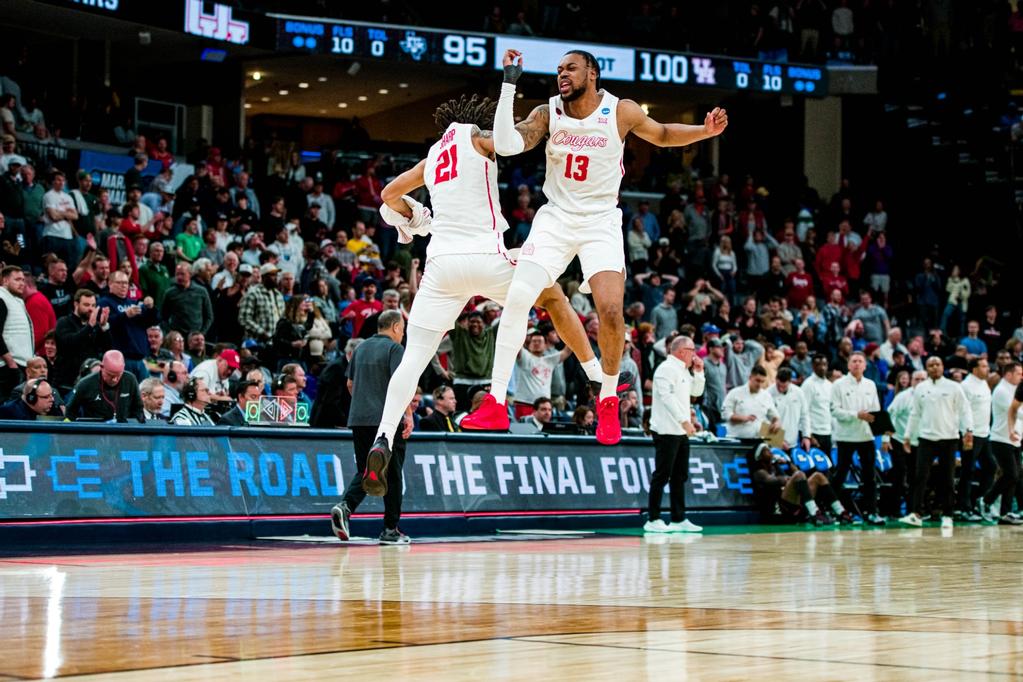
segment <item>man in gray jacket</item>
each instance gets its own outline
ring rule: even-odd
[[[749,380],[751,368],[764,356],[765,351],[764,347],[756,341],[743,339],[739,334],[730,335],[731,347],[726,357],[727,367],[727,385],[729,389],[746,384]]]

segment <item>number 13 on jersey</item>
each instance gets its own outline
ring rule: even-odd
[[[577,181],[586,181],[589,161],[589,157],[581,155],[568,154],[566,160],[564,178],[573,179]]]

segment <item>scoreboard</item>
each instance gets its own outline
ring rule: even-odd
[[[506,48],[524,52],[525,72],[554,75],[559,59],[570,49],[585,49],[596,56],[601,65],[602,79],[678,86],[824,97],[827,93],[827,71],[823,66],[764,62],[757,60],[597,44],[565,42],[532,37],[482,34],[356,22],[337,22],[311,18],[276,16],[276,50],[284,52],[298,52],[361,59],[501,70],[501,60]]]

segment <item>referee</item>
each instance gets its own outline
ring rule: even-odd
[[[654,373],[650,424],[655,448],[655,469],[651,477],[648,510],[648,519],[643,528],[644,532],[655,533],[678,532],[700,533],[703,528],[686,519],[685,484],[688,478],[689,458],[689,437],[695,430],[691,420],[691,397],[697,397],[703,394],[705,383],[702,360],[695,356],[695,343],[688,336],[678,336],[671,342],[669,355]],[[671,524],[665,524],[661,517],[661,503],[664,487],[670,481]]]
[[[389,381],[401,361],[403,349],[400,343],[404,335],[404,319],[400,310],[389,310],[381,313],[378,319],[378,333],[358,346],[352,356],[348,369],[348,386],[352,396],[348,425],[353,434],[353,445],[356,461],[356,472],[351,479],[340,503],[331,509],[331,520],[333,533],[344,542],[349,539],[349,517],[369,493],[384,497],[384,529],[379,538],[380,544],[409,544],[409,538],[398,529],[402,500],[402,469],[407,438],[412,429],[412,421],[408,412],[401,432],[395,435],[390,458],[380,458],[371,462],[369,456],[381,419]]]

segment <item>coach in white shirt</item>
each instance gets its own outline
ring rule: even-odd
[[[689,437],[696,430],[691,422],[691,398],[700,396],[704,393],[705,381],[702,359],[696,356],[694,340],[686,336],[678,336],[671,343],[669,356],[654,372],[650,424],[655,450],[655,469],[651,477],[647,521],[644,526],[644,532],[699,532],[703,529],[686,519],[685,490],[689,466]],[[668,482],[671,486],[670,496],[671,524],[664,524],[660,508],[664,487]]]
[[[829,378],[829,361],[826,355],[816,354],[813,358],[813,374],[803,381],[801,388],[808,407],[810,426],[809,436],[812,444],[820,449],[830,457],[832,446],[831,438],[832,430],[832,422],[831,405],[833,385]]]
[[[985,511],[992,506],[997,499],[1001,496],[1001,507],[991,516],[999,516],[999,525],[1019,525],[1023,523],[1008,515],[1012,507],[1013,496],[1019,476],[1020,458],[1020,434],[1016,419],[1021,401],[1023,401],[1023,368],[1019,363],[1009,362],[1002,368],[1002,379],[992,393],[992,422],[990,430],[991,451],[1002,474],[990,489],[986,491],[982,499]]]
[[[970,373],[963,381],[961,386],[972,413],[973,437],[973,446],[970,450],[964,447],[961,451],[960,475],[957,494],[955,517],[970,522],[978,522],[983,520],[974,509],[973,483],[975,464],[978,460],[983,471],[993,470],[990,451],[990,431],[992,394],[988,384],[989,368],[988,360],[984,358],[975,358],[970,360],[968,366]]]
[[[942,360],[935,356],[927,359],[926,369],[929,378],[914,389],[913,407],[904,437],[907,452],[909,437],[919,427],[919,445],[916,458],[916,470],[913,485],[910,512],[900,521],[908,525],[921,526],[925,491],[933,460],[937,456],[941,479],[941,490],[938,497],[942,507],[942,527],[951,527],[954,504],[955,453],[962,433],[964,449],[972,449],[972,414],[961,385],[943,376],[944,369]]]
[[[784,433],[784,449],[789,450],[801,444],[804,450],[808,450],[810,446],[810,426],[809,411],[805,396],[800,387],[792,383],[793,373],[791,369],[784,367],[778,370],[775,385],[771,386],[768,391],[776,406]]]
[[[770,393],[766,390],[767,380],[767,371],[760,365],[753,365],[747,384],[733,388],[726,396],[722,412],[722,416],[726,424],[726,434],[731,437],[746,439],[760,439],[761,425],[766,421],[770,421],[770,432],[775,432],[781,428],[779,414]]]
[[[851,354],[848,363],[849,373],[834,383],[832,393],[832,413],[836,423],[834,438],[837,444],[837,466],[830,482],[836,490],[844,492],[844,483],[851,467],[854,453],[859,454],[861,474],[862,510],[865,522],[872,525],[884,525],[885,521],[876,511],[875,446],[870,424],[875,420],[871,413],[881,411],[876,386],[871,380],[864,378],[866,359],[862,352],[856,351]],[[851,503],[844,500],[846,508],[851,508]]]

